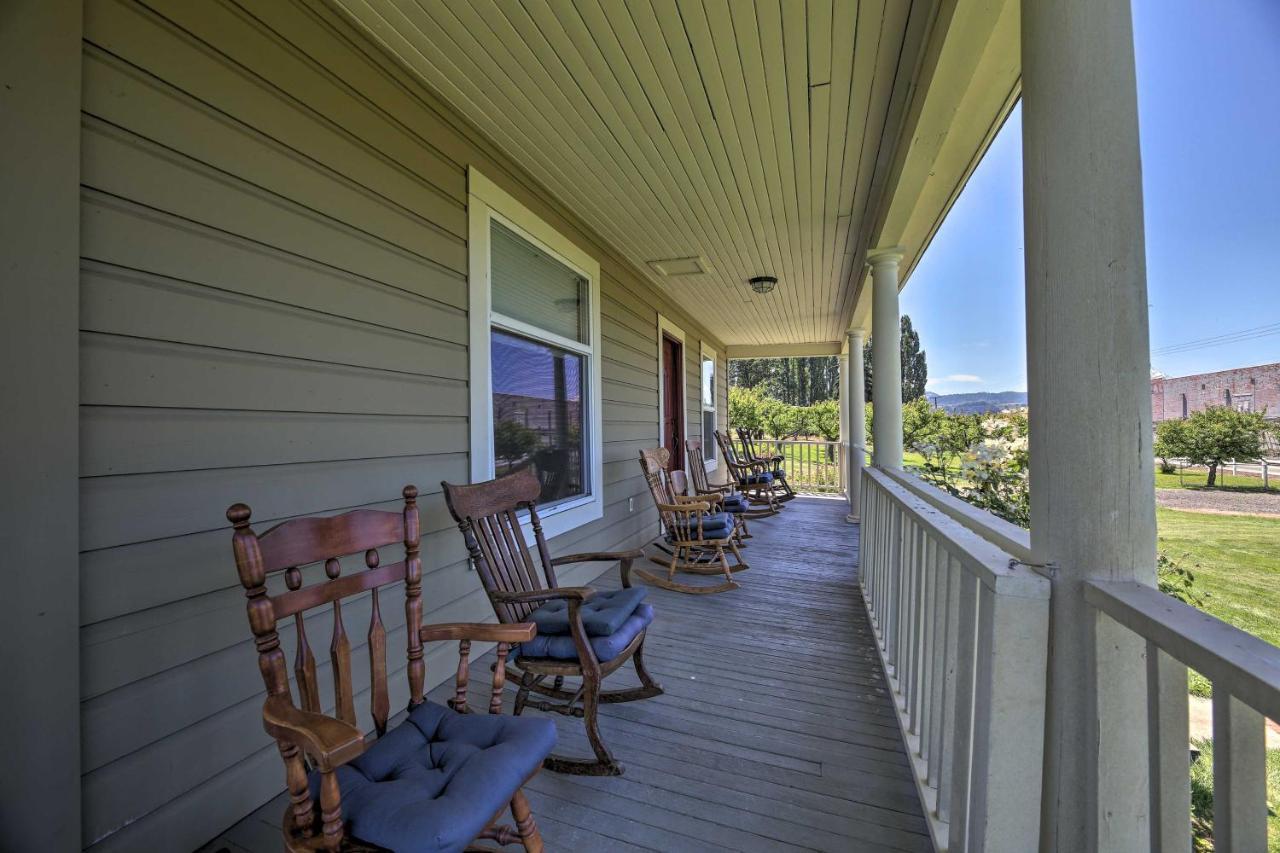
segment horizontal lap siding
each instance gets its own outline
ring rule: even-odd
[[[493,618],[441,499],[439,481],[468,479],[466,166],[473,163],[505,182],[530,206],[602,260],[605,517],[555,539],[555,552],[635,547],[657,528],[635,457],[657,439],[656,310],[680,316],[594,240],[563,221],[550,202],[520,185],[518,174],[320,4],[274,0],[191,4],[181,0],[103,0],[86,4],[82,141],[81,414],[81,605],[84,843],[99,850],[192,849],[276,794],[284,783],[278,753],[261,729],[261,687],[222,512],[236,499],[251,503],[258,528],[285,518],[362,507],[395,508],[401,486],[411,481],[421,489],[427,621]],[[383,592],[393,708],[405,704],[403,588]],[[359,684],[367,675],[368,595],[343,610]],[[330,698],[327,612],[307,619],[323,693]],[[427,652],[429,682],[450,676],[456,649],[438,643]],[[690,337],[691,426],[697,386],[696,338]],[[587,583],[599,565],[564,572],[564,583]],[[292,627],[281,633],[287,655],[294,653]]]

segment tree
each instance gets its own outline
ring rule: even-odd
[[[900,348],[902,371],[902,402],[907,403],[924,397],[928,374],[926,354],[920,347],[919,335],[914,329],[909,315],[902,315],[900,323],[901,344]],[[872,339],[869,335],[864,347],[863,357],[865,397],[866,402],[872,401],[873,382]]]
[[[1225,461],[1236,459],[1256,460],[1261,454],[1262,438],[1268,428],[1263,413],[1238,411],[1230,407],[1216,406],[1193,412],[1186,420],[1172,420],[1161,422],[1157,427],[1155,453],[1163,458],[1178,457],[1187,458],[1192,464],[1208,466],[1207,486],[1215,486],[1217,470]]]

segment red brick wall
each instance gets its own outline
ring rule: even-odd
[[[1153,418],[1154,422],[1183,417],[1183,395],[1185,395],[1187,414],[1214,405],[1224,405],[1227,401],[1226,392],[1230,392],[1233,406],[1250,399],[1253,411],[1266,410],[1268,417],[1280,417],[1280,362],[1263,365],[1182,377],[1164,377],[1151,379]]]

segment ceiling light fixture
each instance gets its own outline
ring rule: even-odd
[[[773,276],[756,276],[749,279],[749,284],[756,293],[762,294],[766,294],[772,291],[775,287],[777,283],[777,278]]]

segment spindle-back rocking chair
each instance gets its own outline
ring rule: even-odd
[[[726,433],[716,430],[714,435],[729,471],[731,481],[748,499],[751,504],[763,507],[768,515],[775,515],[782,509],[781,502],[775,488],[773,475],[769,470],[769,463],[749,460],[737,453],[732,440]]]
[[[687,594],[711,594],[729,591],[740,587],[732,575],[749,568],[738,549],[736,521],[732,513],[713,511],[713,502],[702,496],[689,496],[674,488],[668,471],[669,451],[663,447],[640,450],[639,461],[659,516],[667,556],[648,558],[668,571],[664,578],[641,568],[636,573],[649,584]],[[676,573],[700,575],[722,575],[723,582],[712,585],[695,585],[675,580]],[[726,549],[733,554],[735,562],[731,564],[725,554]]]
[[[769,452],[762,433],[753,433],[750,429],[738,428],[737,432],[744,451],[743,456],[747,461],[763,463],[767,466],[766,470],[772,475],[775,489],[782,491],[776,497],[780,502],[792,500],[797,496],[788,481],[784,464],[785,456]]]
[[[500,623],[508,624],[530,621],[538,625],[539,637],[516,648],[509,676],[519,685],[513,712],[519,716],[526,707],[583,718],[594,760],[554,755],[545,759],[547,769],[581,775],[619,775],[624,771],[600,737],[597,707],[602,703],[630,702],[663,694],[662,688],[649,674],[643,662],[643,644],[654,610],[643,600],[645,591],[631,586],[632,561],[642,556],[642,551],[586,553],[551,558],[535,503],[542,489],[533,469],[526,468],[497,479],[470,485],[442,483],[446,502],[463,535],[465,544]],[[603,592],[587,587],[559,587],[555,568],[583,562],[619,562],[622,588]],[[628,659],[633,661],[640,687],[602,691],[602,680],[620,668]],[[526,513],[542,570],[535,568],[522,528],[521,513]],[[577,690],[565,687],[565,677],[581,679]],[[531,692],[555,701],[530,700]]]
[[[686,441],[686,452],[689,463],[690,481],[694,495],[714,499],[719,503],[723,510],[734,514],[740,525],[742,539],[751,538],[746,522],[752,519],[767,518],[777,513],[766,507],[752,507],[748,498],[730,483],[716,485],[710,483],[706,469],[702,463],[703,446],[701,441],[691,439]]]
[[[542,841],[522,788],[555,744],[555,730],[549,721],[465,713],[465,680],[459,692],[464,701],[452,711],[425,699],[424,642],[458,640],[464,661],[471,641],[497,642],[501,658],[513,644],[530,642],[538,633],[532,623],[500,625],[459,623],[422,626],[421,558],[416,488],[406,486],[404,512],[358,510],[335,516],[298,518],[281,523],[259,535],[250,527],[251,508],[239,502],[226,511],[234,529],[232,544],[239,577],[246,592],[248,616],[268,694],[263,707],[264,728],[276,741],[285,766],[290,802],[283,819],[284,847],[290,851],[449,851],[493,849],[471,846],[476,839],[521,844],[526,851],[542,851]],[[378,596],[386,586],[404,582],[408,686],[408,718],[388,731],[390,700],[387,680],[386,637]],[[369,601],[350,604],[369,612],[370,715],[377,739],[367,743],[357,723],[350,641],[344,625],[343,601],[368,591]],[[332,637],[329,652],[336,707],[326,714],[321,703],[316,661],[307,636],[304,612],[331,604]],[[294,705],[277,623],[292,616],[296,638],[295,675],[301,708]],[[450,754],[448,797],[442,795],[435,755]],[[383,566],[378,548],[403,544],[404,560]],[[500,714],[504,671],[495,671],[490,713]],[[345,573],[340,557],[363,553],[364,568]],[[323,575],[305,586],[303,567],[323,563]],[[268,591],[268,577],[284,574],[284,589]],[[496,823],[508,808],[515,826]]]

